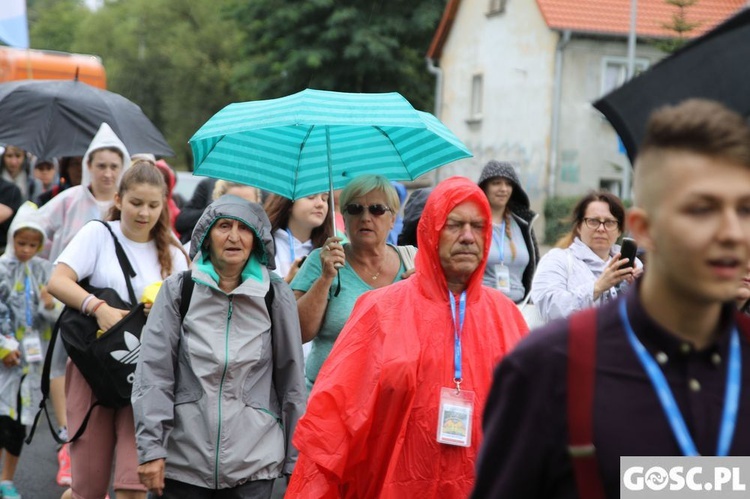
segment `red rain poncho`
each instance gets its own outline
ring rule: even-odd
[[[351,316],[323,366],[313,388],[306,413],[298,424],[293,441],[300,454],[285,497],[325,498],[343,497],[350,498],[467,498],[475,479],[475,463],[482,438],[481,419],[496,363],[527,333],[527,327],[517,307],[499,291],[481,286],[484,267],[491,240],[491,214],[485,194],[466,178],[454,177],[439,184],[430,196],[419,224],[415,275],[404,281],[366,293],[357,302]],[[472,444],[469,448],[444,445],[436,441],[440,392],[442,387],[454,387],[454,333],[447,285],[438,255],[439,236],[447,216],[454,207],[466,201],[476,201],[486,218],[484,258],[468,283],[466,314],[462,338],[463,360],[463,381],[460,388],[475,392]]]

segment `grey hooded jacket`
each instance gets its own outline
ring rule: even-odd
[[[173,275],[164,281],[142,333],[142,344],[133,387],[132,401],[136,427],[137,450],[140,464],[165,457],[167,478],[211,489],[231,488],[253,480],[273,479],[292,472],[297,456],[291,440],[297,421],[304,411],[306,395],[304,382],[301,337],[295,299],[289,287],[267,269],[274,266],[274,253],[269,221],[261,207],[233,196],[224,196],[206,208],[193,233],[191,257],[195,256],[192,274],[195,285],[188,311],[183,322],[179,313],[183,274]],[[207,270],[212,268],[202,252],[208,251],[203,241],[218,218],[237,219],[249,226],[255,234],[254,252],[260,260],[261,281],[248,277],[230,294],[223,292]],[[270,286],[274,287],[270,318],[265,298]]]

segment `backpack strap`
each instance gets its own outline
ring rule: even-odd
[[[182,280],[181,299],[179,308],[181,320],[183,322],[187,313],[191,299],[195,283],[192,279],[192,270],[189,269],[182,272]]]
[[[604,491],[593,441],[593,407],[596,367],[597,313],[596,307],[572,315],[569,321],[568,338],[567,396],[568,448],[572,459],[573,469],[580,499],[605,499]]]
[[[739,331],[748,343],[750,343],[750,318],[744,310],[737,312],[735,317]],[[743,306],[743,310],[746,308]]]

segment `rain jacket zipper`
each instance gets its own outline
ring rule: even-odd
[[[222,411],[223,389],[228,367],[229,347],[229,334],[230,326],[233,310],[233,305],[232,296],[229,294],[229,305],[225,333],[225,354],[223,370],[219,388],[218,407],[218,424],[215,457],[214,484],[218,490],[219,477],[218,475],[219,469],[219,456],[221,445]]]

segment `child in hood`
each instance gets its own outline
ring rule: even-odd
[[[0,301],[3,305],[0,311],[0,357],[2,361],[0,368],[0,445],[5,451],[0,492],[3,498],[19,497],[12,482],[25,436],[25,425],[33,423],[32,409],[39,404],[41,366],[54,322],[61,311],[61,305],[45,290],[52,268],[51,263],[36,255],[44,246],[45,234],[41,227],[28,217],[37,209],[28,201],[20,209],[9,230],[7,251],[0,259]]]

